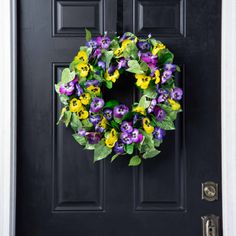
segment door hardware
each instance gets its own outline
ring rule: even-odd
[[[219,217],[214,215],[210,215],[201,217],[202,218],[202,222],[203,236],[219,236]]]
[[[213,201],[218,200],[218,184],[214,182],[210,181],[207,182],[203,183],[202,184],[202,199],[208,201]]]

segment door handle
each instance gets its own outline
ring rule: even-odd
[[[203,215],[202,220],[203,236],[219,236],[219,217],[214,215],[207,215],[209,216],[204,216]]]

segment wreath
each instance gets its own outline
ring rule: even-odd
[[[159,147],[162,142],[167,130],[175,130],[174,121],[181,110],[181,106],[179,102],[182,98],[183,93],[180,87],[176,87],[175,80],[176,73],[180,71],[179,66],[173,64],[174,55],[168,50],[164,44],[148,35],[148,38],[139,38],[132,33],[128,32],[124,33],[121,37],[116,35],[110,39],[106,34],[93,39],[90,32],[86,29],[86,46],[81,46],[79,52],[74,58],[69,67],[64,69],[61,76],[61,81],[55,85],[55,89],[58,94],[63,107],[57,124],[62,120],[67,128],[70,125],[73,130],[73,136],[75,140],[87,150],[94,150],[94,161],[98,161],[110,156],[112,161],[119,157],[129,158],[129,166],[136,166],[141,164],[142,160],[155,157],[160,153]],[[130,107],[115,100],[104,101],[103,94],[104,89],[111,89],[116,86],[116,81],[120,79],[133,80],[141,95],[139,100]],[[122,74],[126,75],[121,77]]]

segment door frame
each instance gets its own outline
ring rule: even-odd
[[[2,29],[0,33],[0,45],[1,49],[0,60],[0,65],[4,67],[0,71],[1,84],[2,88],[0,95],[0,106],[3,113],[0,117],[0,210],[0,235],[5,236],[15,236],[15,226],[16,174],[16,136],[17,96],[16,92],[17,82],[17,24],[16,16],[17,8],[17,0],[0,1],[0,29]],[[229,236],[236,235],[236,173],[235,171],[236,163],[236,79],[232,76],[236,63],[236,29],[234,26],[236,23],[236,0],[222,0],[222,44],[221,49],[222,53],[221,74],[221,90],[222,146],[222,186],[223,208],[223,232],[224,236]]]

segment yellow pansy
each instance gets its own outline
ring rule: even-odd
[[[91,97],[89,93],[83,93],[79,98],[80,100],[83,105],[88,105],[91,99]]]
[[[93,85],[89,85],[91,86],[87,87],[87,91],[88,91],[98,96],[100,95],[100,91],[101,91],[100,87],[97,87]]]
[[[113,148],[118,139],[116,130],[113,128],[109,134],[105,141],[106,146],[110,148]]]
[[[144,107],[140,107],[138,106],[134,108],[133,111],[139,113],[143,115],[146,115],[146,112]]]
[[[132,40],[128,39],[127,39],[123,41],[121,47],[123,50],[126,49],[126,48],[129,44],[133,42]]]
[[[77,65],[77,68],[81,77],[86,77],[88,75],[90,68],[88,65],[89,64],[83,63],[81,63]]]
[[[88,118],[89,114],[88,111],[83,108],[81,110],[77,112],[77,114],[80,120],[81,119],[82,120]]]
[[[153,48],[152,50],[152,54],[155,55],[161,50],[167,47],[163,44],[159,42],[160,43],[156,43]]]
[[[177,102],[172,99],[168,99],[169,102],[173,110],[179,110],[181,107],[181,105]]]
[[[75,60],[76,60],[86,63],[88,62],[88,56],[86,52],[84,51],[79,51],[77,55],[76,57],[75,55]]]
[[[75,98],[74,98],[70,101],[69,108],[71,112],[77,112],[81,109],[82,105],[81,101]]]
[[[154,127],[150,124],[150,120],[148,118],[144,118],[143,121],[143,127],[146,133],[150,134],[154,131]]]
[[[136,84],[138,86],[142,88],[140,89],[147,89],[148,86],[150,82],[151,78],[151,77],[144,74],[136,74],[135,77],[137,79]]]
[[[161,71],[157,70],[155,72],[155,84],[161,83],[160,82],[160,72]]]
[[[116,69],[112,75],[111,76],[108,72],[108,71],[107,69],[104,76],[106,80],[111,81],[114,83],[116,82],[116,81],[119,77],[119,71],[117,70]]]
[[[123,49],[122,48],[118,48],[114,51],[114,55],[117,57],[121,56],[123,52]]]

